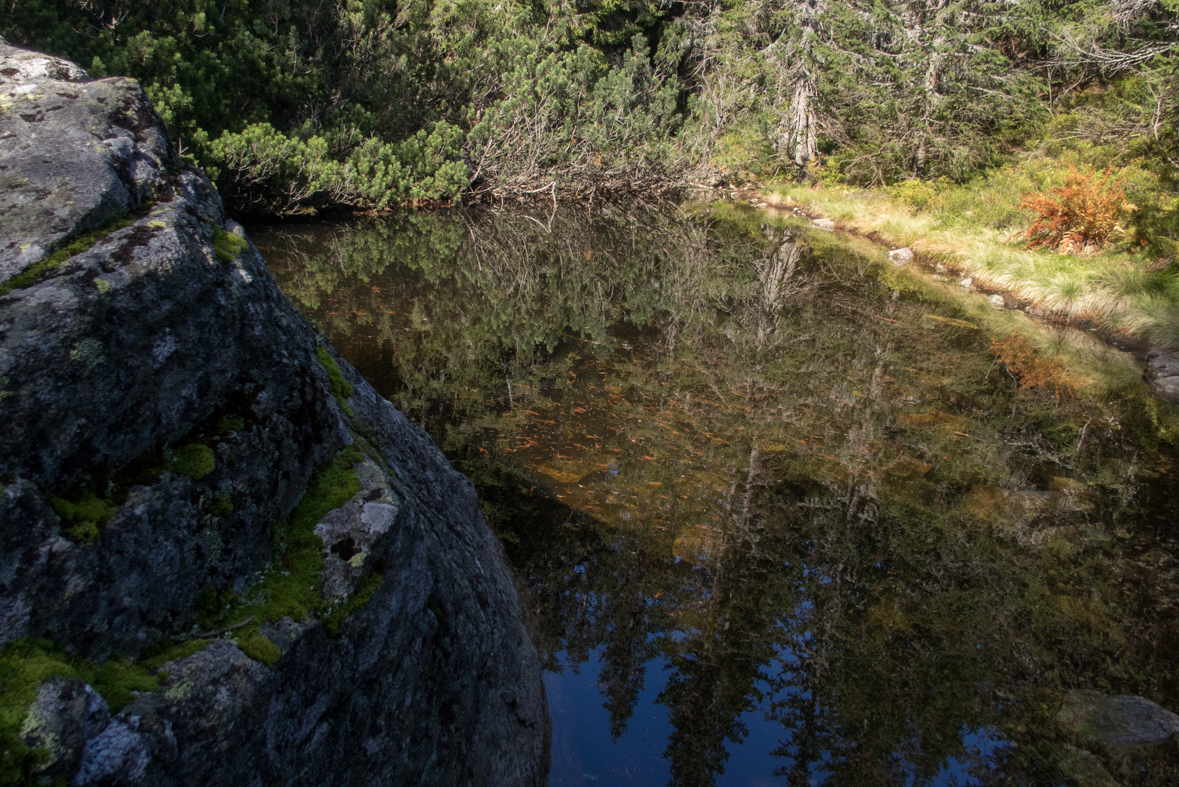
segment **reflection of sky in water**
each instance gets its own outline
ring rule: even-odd
[[[565,652],[555,654],[560,671],[544,673],[552,724],[550,787],[594,787],[608,785],[638,785],[644,787],[663,787],[670,779],[669,763],[663,754],[673,729],[664,706],[657,703],[662,681],[646,680],[624,734],[614,741],[611,736],[609,714],[598,686],[599,651],[595,649],[575,671],[568,666]],[[774,756],[773,752],[789,746],[792,735],[777,720],[767,719],[763,702],[739,716],[749,733],[739,745],[728,744],[729,757],[716,781],[717,787],[767,787],[791,783],[783,772],[794,765],[788,757]],[[1009,745],[992,726],[976,730],[964,727],[959,732],[964,756],[948,758],[931,780],[920,780],[913,774],[914,764],[898,757],[901,768],[909,773],[905,787],[974,787],[988,784],[991,764],[1001,759]],[[833,755],[824,751],[819,762],[811,765],[806,784],[838,787],[827,768]],[[778,660],[767,668],[784,671],[799,663],[799,657],[787,648],[777,648]],[[648,662],[648,678],[664,675],[670,664],[661,657]],[[764,698],[771,695],[771,685],[759,680],[756,688]],[[807,693],[791,688],[788,693],[805,697]]]
[[[597,687],[599,663],[596,650],[576,671],[564,666],[561,673],[545,672],[545,683],[553,726],[551,787],[576,787],[582,785],[665,785],[669,778],[669,765],[662,755],[671,729],[665,708],[655,703],[660,688],[647,680],[625,733],[616,741],[611,740],[609,716]],[[666,666],[665,659],[651,661],[649,675],[659,675]],[[564,653],[558,655],[558,662],[564,664]]]

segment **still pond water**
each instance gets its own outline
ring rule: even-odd
[[[376,388],[426,429],[479,490],[485,517],[504,543],[519,576],[545,672],[553,726],[551,785],[876,785],[1065,784],[1060,764],[1068,751],[1052,720],[1072,687],[1141,695],[1179,710],[1179,599],[1172,450],[1158,438],[1160,417],[1134,387],[1132,366],[1093,404],[1074,374],[982,324],[933,287],[897,277],[877,248],[737,207],[721,205],[688,215],[621,207],[557,212],[415,213],[381,221],[261,228],[252,234],[285,292]],[[1172,784],[1179,758],[1167,750],[1104,766],[1126,784]]]

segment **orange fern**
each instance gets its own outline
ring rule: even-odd
[[[1050,188],[1049,195],[1029,193],[1023,195],[1020,207],[1036,211],[1040,215],[1026,232],[1030,248],[1050,248],[1066,254],[1084,255],[1093,253],[1109,243],[1114,236],[1124,232],[1118,223],[1123,213],[1131,213],[1137,207],[1125,200],[1124,177],[1110,184],[1112,165],[1098,177],[1095,172],[1085,176],[1070,165],[1070,172],[1063,187]]]

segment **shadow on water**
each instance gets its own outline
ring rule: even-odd
[[[616,207],[587,213],[429,213],[355,224],[272,228],[254,237],[284,290],[376,388],[427,430],[480,491],[482,511],[513,560],[545,667],[554,724],[552,785],[633,784],[712,785],[1065,784],[1070,741],[1054,728],[1062,697],[1071,687],[1140,695],[1179,709],[1179,629],[1172,604],[1179,597],[1172,449],[1129,391],[1104,405],[1045,386],[1020,390],[1029,372],[997,361],[989,339],[948,300],[884,287],[864,255],[828,236],[735,207],[719,206],[690,216]],[[1103,767],[1123,783],[1168,785],[1179,759],[1169,748],[1124,759],[1100,753]]]

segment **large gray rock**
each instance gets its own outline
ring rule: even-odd
[[[1114,696],[1091,690],[1072,690],[1065,696],[1056,720],[1063,732],[1084,742],[1087,747],[1113,752],[1162,744],[1179,737],[1179,716],[1142,697],[1127,695]]]
[[[96,666],[117,654],[133,660],[157,643],[190,635],[202,592],[259,594],[262,578],[282,571],[274,525],[300,502],[315,471],[350,445],[361,491],[316,526],[325,560],[320,616],[258,620],[276,661],[236,638],[238,630],[217,634],[206,649],[164,665],[157,690],[138,694],[113,718],[90,686],[56,677],[40,686],[19,727],[26,743],[49,754],[29,768],[77,784],[205,785],[209,783],[314,785],[423,784],[529,785],[543,783],[547,769],[547,716],[538,662],[500,546],[482,520],[470,481],[454,471],[431,441],[337,357],[278,290],[254,247],[224,231],[238,231],[206,177],[174,159],[143,92],[133,80],[87,81],[73,65],[0,44],[0,179],[0,278],[7,280],[68,239],[131,211],[130,223],[35,280],[0,296],[0,561],[0,644],[24,637],[44,638]],[[382,580],[372,595],[354,595],[375,570]],[[99,504],[104,515],[88,521],[75,507]],[[325,362],[352,385],[351,397],[332,379]]]
[[[128,79],[85,81],[86,73],[70,62],[0,44],[0,223],[5,228],[0,244],[0,282],[10,279],[44,257],[63,240],[94,229],[169,190],[165,169],[175,161],[148,98],[136,82]]]
[[[1108,772],[1098,757],[1088,751],[1065,744],[1062,748],[1060,757],[1057,763],[1058,772],[1067,779],[1069,784],[1078,787],[1118,787],[1117,783]]]
[[[1174,404],[1179,404],[1179,354],[1171,351],[1156,349],[1148,354],[1144,378],[1161,398]]]

